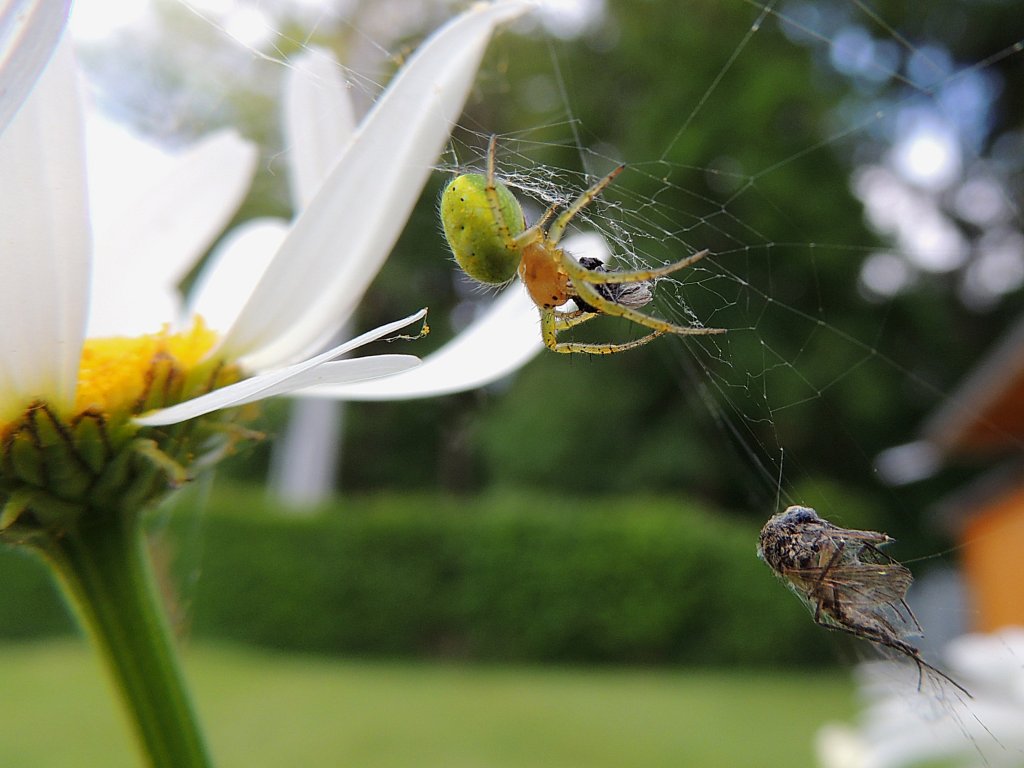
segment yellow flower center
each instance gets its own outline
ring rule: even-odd
[[[25,404],[19,417],[0,426],[0,541],[29,542],[40,536],[64,535],[86,513],[140,510],[190,478],[196,470],[224,456],[237,441],[253,435],[235,426],[241,415],[228,409],[166,429],[140,427],[132,422],[132,416],[186,400],[240,379],[239,368],[209,355],[218,339],[199,319],[189,330],[172,334],[169,329],[136,338],[117,337],[87,340],[82,351],[74,409],[69,413],[42,400]]]
[[[167,368],[166,375],[181,377],[193,369],[208,353],[217,341],[217,335],[198,318],[192,328],[178,333],[170,333],[166,326],[160,332],[139,337],[115,337],[90,339],[85,342],[80,365],[74,410],[76,414],[92,411],[107,415],[138,413],[143,405],[153,397],[153,389],[160,367]]]

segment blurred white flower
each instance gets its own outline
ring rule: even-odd
[[[917,670],[911,665],[880,661],[862,665],[859,671],[861,694],[867,703],[856,727],[828,724],[818,733],[818,755],[821,768],[906,768],[941,765],[947,768],[1021,768],[1024,760],[1024,628],[1007,628],[991,634],[969,634],[952,641],[944,654],[949,674],[967,689],[973,698],[966,697],[951,685],[926,673],[919,692]]]
[[[820,729],[816,738],[816,748],[822,768],[863,768],[867,765],[866,756],[867,748],[861,737],[854,729],[844,725],[836,724],[827,724]]]

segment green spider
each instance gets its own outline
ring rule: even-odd
[[[495,177],[495,136],[490,137],[485,174],[470,173],[457,176],[441,194],[440,213],[445,236],[460,267],[472,278],[486,284],[505,284],[518,274],[540,311],[542,337],[547,349],[561,353],[614,354],[641,346],[666,333],[685,335],[722,334],[723,329],[676,325],[637,311],[652,300],[654,280],[694,264],[708,254],[707,249],[668,265],[649,270],[631,271],[608,270],[598,259],[576,258],[557,246],[571,220],[612,182],[625,166],[619,166],[580,195],[568,208],[554,219],[558,205],[551,206],[537,222],[527,228],[522,208],[512,192]],[[643,337],[624,343],[559,342],[558,335],[601,314],[619,316],[652,330]],[[577,308],[569,311],[556,309],[572,298]]]

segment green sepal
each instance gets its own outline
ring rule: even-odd
[[[179,487],[189,480],[188,471],[180,464],[159,448],[156,442],[150,439],[139,438],[133,441],[128,450],[132,458],[133,475],[129,484],[123,488],[120,503],[125,508],[140,508],[167,491]]]
[[[142,413],[151,410],[164,407],[170,403],[178,402],[181,398],[183,380],[170,360],[158,359],[153,361],[150,371],[150,380],[143,401],[135,412]]]
[[[41,529],[66,529],[75,523],[84,509],[79,505],[61,500],[44,491],[37,489],[21,489],[10,494],[0,513],[0,532],[6,534],[19,533],[19,522],[26,522],[24,532],[28,534],[39,533]],[[31,514],[31,521],[22,521],[23,516]]]
[[[21,490],[10,494],[0,513],[0,532],[5,532],[17,523],[23,514],[30,510],[31,491]]]
[[[154,440],[141,438],[134,441],[132,449],[137,455],[137,461],[141,461],[158,470],[166,479],[169,485],[176,488],[182,486],[190,479],[188,471],[178,462],[158,447]]]
[[[94,480],[94,475],[76,452],[72,436],[65,425],[57,422],[51,412],[45,408],[33,412],[32,418],[41,449],[45,466],[46,486],[49,491],[65,499],[80,499]]]
[[[103,470],[112,453],[112,449],[106,429],[104,420],[98,414],[84,413],[73,427],[75,446],[80,459],[94,475],[99,475]]]
[[[117,508],[120,503],[120,496],[125,486],[131,479],[133,470],[132,453],[126,446],[114,456],[106,465],[90,492],[89,496],[90,504],[99,508]]]
[[[45,484],[46,472],[42,454],[35,438],[27,428],[21,428],[9,439],[7,451],[11,468],[18,479],[31,485],[40,486]]]

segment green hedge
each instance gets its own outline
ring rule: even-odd
[[[21,639],[58,634],[66,634],[71,631],[73,624],[68,612],[65,608],[55,586],[41,563],[34,557],[25,552],[0,546],[0,639]]]
[[[829,641],[796,601],[755,557],[756,526],[703,512],[674,499],[575,500],[509,495],[465,500],[402,496],[350,500],[313,518],[290,518],[266,512],[259,498],[230,510],[231,501],[216,502],[202,523],[203,558],[185,557],[181,576],[199,575],[190,606],[196,634],[306,651],[414,656],[451,656],[493,660],[717,663],[813,662],[831,658]]]
[[[259,493],[216,493],[200,514],[180,510],[157,519],[159,551],[170,554],[183,609],[193,635],[309,652],[519,661],[668,663],[812,663],[832,658],[829,636],[813,625],[807,613],[754,555],[757,526],[699,510],[673,499],[580,499],[517,495],[462,500],[406,495],[348,500],[313,517],[282,517]],[[43,575],[37,568],[35,587],[6,580],[12,557],[0,557],[0,577],[7,588],[0,598],[0,635],[22,635],[66,627]],[[50,600],[45,610],[28,611],[28,604],[40,605],[41,588]]]

